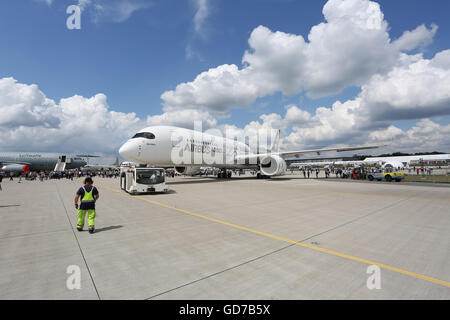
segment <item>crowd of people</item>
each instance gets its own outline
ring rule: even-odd
[[[10,182],[15,180],[13,179],[17,179],[19,183],[24,179],[34,181],[32,180],[40,181],[58,179],[67,179],[72,180],[75,178],[90,177],[94,177],[96,176],[104,178],[119,178],[119,170],[78,170],[74,170],[56,171],[32,171],[25,173],[20,173],[17,177],[14,172],[7,173],[3,172],[0,172],[0,175],[3,179],[9,177]]]
[[[412,169],[410,168],[408,169],[408,173],[411,173],[411,169],[412,170],[418,174],[416,175],[423,175],[427,174],[428,175],[432,175],[433,169],[432,167],[425,167],[427,168],[422,167],[418,168],[414,167]],[[441,167],[438,167],[438,169],[441,169]]]
[[[322,169],[318,168],[302,167],[300,171],[305,179],[310,179],[315,173],[315,178],[318,179],[321,170],[325,171],[324,172],[325,178],[330,178],[331,175],[334,174],[336,178],[361,180],[367,179],[368,174],[376,171],[378,169],[374,168],[359,167],[357,168],[333,168],[335,167],[330,168],[326,167]],[[291,171],[293,174],[293,169]]]
[[[32,171],[25,173],[20,173],[17,177],[14,172],[8,172],[0,171],[0,179],[5,179],[9,178],[10,181],[17,179],[19,183],[23,180],[38,180],[40,181],[56,179],[68,179],[72,180],[75,178],[89,177],[118,178],[120,174],[119,169],[96,170],[72,169],[63,171]],[[325,178],[329,178],[333,174],[338,178],[346,179],[350,178],[359,180],[366,179],[369,173],[373,173],[380,169],[372,167],[346,168],[339,168],[329,167],[321,168],[301,167],[300,171],[305,179],[313,177],[319,178],[320,171],[324,171]],[[408,173],[415,173],[418,175],[433,175],[433,167],[414,167],[408,169]],[[208,168],[198,173],[203,176],[217,176],[221,169],[214,168]],[[245,170],[241,169],[226,170],[236,176],[245,175]],[[173,168],[166,170],[166,177],[176,177],[178,174]],[[250,175],[256,175],[258,170],[250,170]],[[292,167],[291,171],[292,175],[294,171]]]

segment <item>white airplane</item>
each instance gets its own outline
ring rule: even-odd
[[[355,166],[359,166],[365,163],[364,161],[318,161],[316,162],[300,162],[292,163],[291,162],[290,167],[298,167],[300,168],[305,167],[309,167],[314,166],[312,167],[331,166],[340,165]]]
[[[19,173],[23,173],[25,174],[31,171],[38,171],[42,170],[51,171],[63,171],[67,169],[76,169],[83,166],[87,163],[83,157],[96,157],[89,155],[74,155],[50,153],[19,152],[0,153],[0,171]]]
[[[450,162],[450,154],[440,154],[436,155],[424,155],[383,157],[368,157],[363,160],[359,161],[340,161],[308,162],[300,162],[292,163],[289,167],[303,167],[312,166],[335,165],[344,165],[346,166],[351,165],[355,166],[366,165],[371,165],[375,164],[380,166],[384,169],[402,169],[410,167],[414,165],[420,165],[421,163],[434,162],[438,161],[441,162],[446,163]]]
[[[319,155],[323,152],[334,151],[338,152],[378,148],[378,146],[367,146],[344,148],[336,148],[283,152],[279,152],[279,133],[272,143],[272,147],[267,152],[259,153],[252,153],[248,145],[242,142],[198,131],[170,126],[155,126],[145,128],[137,133],[120,148],[119,153],[126,160],[140,164],[166,168],[174,168],[179,174],[194,175],[200,172],[200,167],[216,167],[221,169],[218,175],[219,179],[227,176],[227,169],[254,169],[258,170],[257,178],[276,176],[284,174],[287,168],[284,158],[314,153]]]
[[[445,164],[450,162],[450,154],[439,154],[437,155],[424,155],[404,156],[382,157],[375,157],[367,158],[363,161],[366,163],[376,163],[380,164],[384,168],[394,168],[394,169],[410,167],[416,165],[420,167],[421,163],[435,162],[437,161],[445,163]]]
[[[117,157],[115,161],[113,164],[107,165],[96,164],[94,165],[87,164],[82,168],[90,171],[95,170],[113,170],[120,169],[119,159]]]

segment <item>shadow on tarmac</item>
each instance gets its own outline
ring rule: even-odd
[[[180,181],[176,181],[170,182],[166,180],[167,185],[173,185],[186,184],[205,183],[209,183],[214,182],[223,181],[216,178],[202,177],[200,178],[188,178],[188,180]]]
[[[233,177],[229,179],[220,179],[216,177],[200,177],[196,178],[190,177],[191,178],[186,177],[184,181],[175,181],[171,182],[166,180],[167,185],[191,184],[200,183],[211,183],[226,182],[240,180],[257,180],[256,176],[251,176],[253,177]],[[297,178],[292,177],[275,177],[277,178],[265,179],[266,178],[262,179],[259,180],[274,181],[278,181],[276,180],[283,181],[295,179]]]
[[[0,208],[13,207],[17,207],[21,205],[0,205]]]
[[[98,233],[100,232],[112,230],[122,228],[123,226],[121,225],[117,225],[119,226],[112,226],[95,229],[95,232]]]
[[[178,192],[174,191],[176,190],[170,189],[166,192],[150,192],[135,194],[129,194],[132,196],[159,196],[171,194],[175,194]]]

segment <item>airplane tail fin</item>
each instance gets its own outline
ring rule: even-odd
[[[270,148],[270,152],[274,153],[278,153],[279,152],[280,144],[280,130],[278,130],[276,135],[272,143],[271,150]]]
[[[117,156],[116,159],[114,163],[111,165],[115,166],[119,166],[119,160]]]

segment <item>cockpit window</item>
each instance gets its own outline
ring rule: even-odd
[[[153,133],[147,132],[140,132],[136,134],[132,137],[132,139],[137,138],[138,138],[155,139],[155,135]]]

